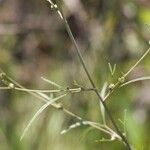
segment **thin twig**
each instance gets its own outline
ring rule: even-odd
[[[68,115],[69,115],[75,118],[80,121],[84,121],[86,122],[88,121],[75,114],[70,111],[63,106],[59,104],[54,102],[55,103],[51,103],[52,106],[57,109],[62,111]],[[109,131],[106,130],[108,129],[104,129],[101,125],[101,124],[89,121],[88,120],[90,126],[106,133],[110,135],[111,135],[111,132]],[[40,91],[39,93],[35,93],[32,91],[28,90],[24,91],[30,94],[43,101],[47,103],[49,102],[49,100],[46,96],[44,97],[41,96]],[[23,89],[27,89],[21,85],[16,81],[12,79],[12,78],[7,75],[6,74],[2,69],[0,69],[2,73],[4,73],[6,78],[14,84],[19,87]],[[114,133],[116,132],[114,131],[113,131]],[[117,136],[117,133],[116,134]],[[118,136],[119,138],[119,135]]]
[[[130,72],[131,74],[131,70],[132,72],[134,68],[148,55],[150,51],[150,48],[148,48],[145,52],[135,64],[121,77],[119,78],[124,78],[125,79],[129,74]],[[117,81],[115,84],[113,89],[109,92],[107,92],[109,93],[105,96],[104,101],[109,98],[118,87],[126,85],[128,82],[124,84],[122,83],[119,82],[121,81]]]
[[[69,25],[66,19],[60,6],[59,5],[59,1],[57,1],[57,5],[58,3],[57,7],[61,14],[62,18],[62,19],[64,22],[65,27],[71,40],[74,45],[79,58],[82,65],[89,80],[93,88],[96,89],[95,83],[94,82],[86,66],[85,62],[81,53],[81,51],[74,37]],[[101,96],[97,90],[95,90],[95,92],[99,99],[103,105],[105,109],[105,110],[109,117],[111,121],[117,132],[121,137],[123,141],[124,141],[127,146],[129,150],[131,150],[131,147],[128,141],[124,135],[122,133],[115,122],[115,121],[109,110],[107,106],[103,100]]]
[[[146,51],[142,56],[131,68],[130,70],[129,68],[129,71],[123,75],[125,76],[123,77],[126,77],[138,64],[147,56],[150,51],[150,48],[147,50]]]

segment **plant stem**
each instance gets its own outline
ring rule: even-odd
[[[128,76],[131,71],[133,71],[134,68],[147,56],[150,51],[150,48],[148,48],[136,63],[120,78],[124,77],[122,78],[124,78]],[[105,101],[105,100],[109,98],[112,93],[119,87],[121,87],[125,85],[131,83],[129,82],[133,82],[131,81],[121,84],[118,80],[115,84],[115,85],[112,91],[111,91],[105,96],[103,100]],[[143,78],[139,78],[139,80],[142,79],[140,80],[144,79],[142,80],[146,79],[149,79],[149,77],[144,78],[143,76]],[[138,82],[138,79],[137,80]]]
[[[26,89],[26,88],[21,85],[16,81],[7,75],[6,74],[2,69],[0,69],[1,73],[4,73],[6,78],[8,79],[6,80],[8,80],[16,86],[20,87],[18,88],[20,89],[24,89],[22,90],[24,91],[43,101],[44,103],[48,103],[49,101],[50,100],[46,97],[43,97],[39,94],[42,92],[37,93],[39,92],[34,93],[36,92],[32,90],[23,90]],[[68,115],[69,115],[75,118],[80,121],[84,121],[86,122],[88,121],[86,120],[85,120],[79,116],[70,111],[63,106],[58,103],[55,103],[55,102],[51,104],[52,106],[58,110],[60,110],[67,114]],[[112,130],[112,131],[109,130],[104,127],[101,124],[89,121],[88,122],[90,122],[89,125],[94,128],[106,133],[107,135],[108,133],[111,137],[114,133],[118,136],[116,136],[120,141],[120,136]],[[15,87],[14,90],[17,90]]]
[[[111,121],[117,132],[120,136],[128,148],[130,150],[131,150],[131,147],[126,138],[122,133],[115,122],[115,121],[108,108],[106,104],[103,100],[96,88],[95,84],[86,66],[85,62],[81,53],[81,51],[75,39],[68,23],[63,13],[63,11],[62,11],[60,6],[58,4],[58,9],[60,10],[65,26],[66,29],[71,40],[74,45],[79,58],[82,65],[89,80],[96,94],[103,105],[105,109],[105,110],[109,117]]]
[[[150,52],[150,48],[147,50],[146,51],[138,61],[132,66],[126,74],[124,74],[124,78],[125,77],[139,64],[145,57],[145,55],[146,57],[149,52]]]

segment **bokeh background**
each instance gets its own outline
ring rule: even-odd
[[[64,27],[62,21],[56,13],[50,9],[49,3],[44,0],[0,0],[0,66],[5,72],[27,88],[38,89],[54,89],[49,84],[41,80],[41,75],[66,87],[74,87],[73,81],[77,81],[82,86],[90,87],[89,82],[78,59],[77,55]],[[111,83],[115,82],[122,72],[126,72],[130,68],[149,46],[148,42],[150,38],[150,1],[148,0],[112,0],[108,1],[104,0],[64,0],[63,5],[64,11],[72,30],[85,58],[88,68],[93,77],[98,88],[101,88],[105,82]],[[34,123],[25,137],[20,143],[19,139],[23,130],[33,115],[43,104],[40,100],[24,92],[12,91],[0,91],[0,149],[3,150],[99,150],[97,149],[106,150],[110,149],[115,150],[122,150],[126,148],[118,141],[110,142],[95,142],[103,137],[108,138],[108,136],[94,129],[87,127],[81,127],[73,130],[64,135],[60,135],[61,130],[76,122],[75,119],[51,107],[42,113]],[[137,150],[150,150],[150,81],[142,81],[120,89],[106,102],[120,128],[123,129],[123,125],[118,121],[124,117],[124,112],[126,112],[126,125],[128,133],[128,138]],[[83,93],[73,94],[61,100],[61,103],[70,110],[86,119],[98,122],[102,120],[99,108],[99,104],[97,98],[92,92],[87,93]],[[127,80],[139,77],[150,75],[150,56],[147,56],[137,68],[128,76]],[[114,77],[111,77],[108,65],[109,61],[112,64],[117,64],[117,68]],[[110,124],[109,119],[106,123]]]

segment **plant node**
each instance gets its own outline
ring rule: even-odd
[[[15,87],[16,86],[12,83],[9,83],[8,86],[9,88],[14,89]]]
[[[123,76],[119,78],[118,79],[119,83],[124,83],[125,81],[125,77]]]
[[[111,83],[108,88],[109,88],[110,92],[111,91],[114,89],[115,85],[112,83]]]

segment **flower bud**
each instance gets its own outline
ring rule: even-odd
[[[15,87],[16,86],[12,83],[9,83],[8,86],[9,88],[14,89]]]
[[[118,81],[121,83],[124,83],[125,81],[125,77],[121,77],[119,79],[118,77]]]
[[[112,82],[109,86],[109,89],[110,91],[114,89],[115,86]]]

